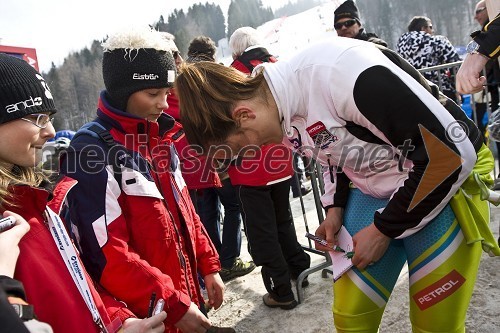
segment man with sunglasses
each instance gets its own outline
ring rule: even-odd
[[[335,11],[334,14],[334,27],[336,31],[338,36],[342,37],[353,38],[366,41],[372,42],[387,47],[388,44],[383,40],[379,38],[376,34],[372,33],[367,33],[362,26],[359,15],[358,10],[354,2],[350,0],[343,2]]]

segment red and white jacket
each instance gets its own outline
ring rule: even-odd
[[[30,230],[19,242],[20,254],[16,267],[14,278],[22,282],[24,286],[28,303],[34,306],[35,313],[40,321],[48,323],[55,332],[67,332],[84,333],[99,332],[99,328],[94,322],[91,314],[68,270],[45,223],[43,214],[46,207],[49,194],[46,190],[27,186],[13,186],[8,189],[15,196],[11,205],[4,205],[4,209],[12,211],[20,215],[27,220],[30,226]],[[134,316],[125,306],[108,295],[103,290],[97,291],[87,274],[87,281],[95,303],[105,326],[109,326],[111,320],[119,317],[121,321]]]
[[[202,277],[220,271],[220,262],[216,251],[194,209],[179,167],[179,160],[171,140],[183,134],[179,125],[169,116],[164,114],[154,123],[111,107],[106,100],[106,93],[102,92],[99,101],[96,121],[107,128],[115,141],[122,145],[118,154],[110,154],[111,149],[102,140],[91,135],[76,135],[61,164],[61,173],[79,181],[68,194],[69,215],[65,218],[71,222],[71,229],[82,253],[82,259],[91,276],[115,297],[124,302],[139,318],[147,315],[150,296],[155,292],[158,298],[165,298],[166,322],[166,332],[178,332],[174,325],[187,311],[192,301],[198,305],[203,301],[198,282],[198,272]],[[115,176],[110,158],[117,158],[121,165],[120,184]]]

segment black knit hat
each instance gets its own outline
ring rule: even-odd
[[[52,94],[42,76],[30,65],[26,62],[18,58],[0,52],[0,124],[21,118],[27,115],[32,114],[46,112],[56,112]]]
[[[172,54],[169,50],[167,41],[165,41],[159,32],[152,30],[145,31],[133,31],[110,37],[110,39],[114,39],[103,44],[105,51],[103,55],[103,78],[110,102],[113,106],[125,112],[128,99],[131,94],[141,90],[155,88],[166,88],[173,87],[176,74],[176,65]],[[129,44],[136,40],[138,36],[146,41],[144,45],[152,45],[152,47],[147,46],[143,47],[138,45],[134,46]],[[116,47],[116,45],[121,43],[126,46]]]
[[[357,7],[356,6],[354,2],[350,0],[347,0],[338,7],[334,12],[334,23],[337,23],[338,20],[342,18],[349,18],[356,19],[356,20],[360,25],[361,23],[360,18]]]

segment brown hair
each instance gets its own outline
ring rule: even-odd
[[[210,37],[204,36],[199,36],[191,40],[187,53],[188,57],[186,61],[190,62],[194,62],[203,60],[208,61],[215,61],[215,54],[217,50],[214,41]]]
[[[228,136],[236,131],[239,126],[232,116],[233,109],[235,102],[254,98],[265,99],[265,80],[262,72],[253,77],[247,77],[236,69],[212,62],[201,61],[197,63],[184,65],[176,79],[175,85],[179,101],[181,119],[188,141],[192,144],[200,145],[206,149],[213,144],[222,144]]]
[[[411,20],[408,26],[408,30],[409,32],[414,31],[421,31],[423,27],[424,28],[429,26],[431,22],[430,18],[423,16],[414,16]]]

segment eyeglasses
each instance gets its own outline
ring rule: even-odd
[[[352,26],[357,22],[355,19],[351,19],[343,22],[334,24],[335,31],[336,30],[340,30],[344,25],[347,29],[348,28]]]
[[[52,122],[54,118],[47,114],[31,114],[26,116],[26,118],[19,118],[22,120],[29,122],[38,127],[42,129],[46,128],[50,121],[51,122]]]
[[[482,7],[478,8],[476,11],[475,9],[475,13],[476,15],[480,13],[486,9],[486,7]]]

